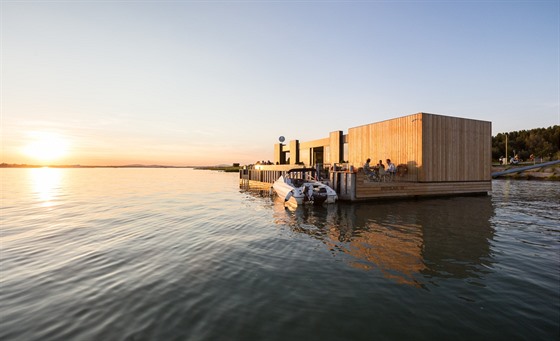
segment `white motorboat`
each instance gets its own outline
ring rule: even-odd
[[[280,177],[274,182],[272,186],[278,196],[284,199],[284,201],[291,201],[299,205],[306,203],[320,204],[325,203],[334,203],[338,198],[336,193],[327,183],[319,181],[316,176],[316,170],[312,168],[295,168],[286,172],[286,174]]]

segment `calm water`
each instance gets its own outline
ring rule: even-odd
[[[402,201],[384,203],[338,204],[327,207],[284,208],[281,200],[274,200],[263,191],[239,189],[238,174],[182,169],[2,169],[0,307],[0,340],[317,340],[432,339],[552,340],[560,336],[560,183],[515,181],[494,181],[492,196]]]

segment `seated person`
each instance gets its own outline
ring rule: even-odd
[[[395,164],[390,161],[392,160],[388,159],[386,161],[388,166],[387,171],[389,173],[392,175],[395,175],[397,170]]]
[[[366,162],[363,167],[365,174],[368,175],[374,174],[373,170],[371,169],[370,162],[371,160],[368,158],[366,161]]]
[[[382,160],[379,160],[379,162],[376,167],[377,168],[379,169],[383,169],[384,171],[385,167],[383,164]]]

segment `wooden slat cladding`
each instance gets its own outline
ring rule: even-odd
[[[403,117],[348,129],[349,162],[356,167],[362,166],[367,158],[371,158],[373,165],[382,160],[389,158],[397,165],[406,163],[408,170],[406,181],[435,182],[464,181],[490,181],[491,167],[491,122],[452,117],[423,113],[419,113]]]
[[[429,114],[423,113],[422,118],[423,135],[422,140],[422,151],[423,159],[422,166],[419,170],[418,180],[427,182],[440,181],[446,182],[451,181],[478,181],[491,179],[491,122]]]
[[[356,189],[355,196],[357,200],[361,200],[383,198],[390,198],[424,196],[455,195],[462,194],[484,194],[491,191],[491,181],[477,181],[437,182],[414,182],[400,181],[384,182],[380,183],[367,181],[362,174],[356,174]]]
[[[481,182],[436,182],[430,183],[422,182],[378,183],[373,186],[357,183],[356,186],[356,199],[360,200],[382,198],[390,198],[432,196],[448,195],[471,194],[487,194],[491,189],[491,181]]]
[[[337,163],[342,161],[343,155],[343,131],[334,131],[329,134],[329,146],[328,153],[329,155],[325,154],[326,163]],[[327,153],[327,150],[324,151]]]
[[[330,144],[330,138],[324,138],[322,139],[302,142],[301,140],[299,143],[299,148],[302,149],[307,149],[311,148],[322,147]]]
[[[422,155],[421,143],[422,139],[422,114],[420,113],[399,118],[357,127],[350,128],[348,132],[348,140],[349,162],[356,167],[362,166],[369,157],[372,161],[373,166],[381,159],[385,165],[388,157],[396,165],[403,164],[407,165],[408,169],[407,180],[418,181],[418,169],[421,165]]]

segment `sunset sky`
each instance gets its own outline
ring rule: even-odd
[[[560,125],[560,1],[467,1],[203,1],[1,1],[1,107],[2,163],[116,165],[136,163],[174,165],[246,164],[273,158],[273,146],[280,136],[305,141],[328,137],[327,133],[419,112],[423,112],[491,121],[494,133]]]

